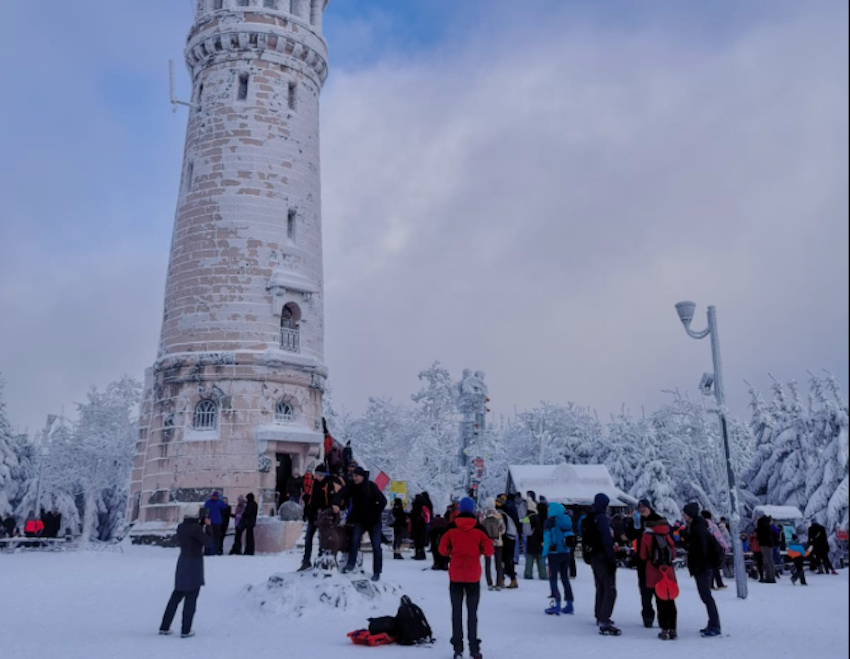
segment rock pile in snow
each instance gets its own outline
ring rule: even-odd
[[[329,610],[342,611],[356,610],[366,612],[378,612],[382,615],[393,615],[404,592],[398,585],[390,582],[373,582],[363,573],[344,575],[336,571],[315,570],[298,573],[276,573],[265,583],[254,586],[248,584],[242,593],[247,605],[269,613],[294,618],[299,618],[312,613],[326,615]]]

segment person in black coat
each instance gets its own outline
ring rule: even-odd
[[[348,485],[338,494],[334,511],[339,512],[342,502],[347,500],[352,505],[348,520],[353,526],[348,562],[343,572],[350,573],[355,569],[359,550],[364,533],[369,533],[373,551],[373,581],[379,581],[382,570],[382,550],[381,546],[382,528],[382,514],[387,504],[387,499],[375,484],[369,480],[369,473],[358,466],[354,473],[352,483]]]
[[[635,542],[638,549],[635,558],[635,564],[638,576],[638,584],[642,605],[642,618],[645,627],[650,628],[654,625],[655,613],[653,606],[654,589],[646,588],[646,574],[647,562],[640,559],[639,551],[648,523],[654,523],[659,521],[663,518],[654,511],[649,500],[643,499],[638,502],[638,509],[631,524],[626,526],[625,533],[628,539]]]
[[[241,522],[245,532],[245,555],[255,555],[255,543],[254,530],[256,526],[259,510],[253,493],[249,493],[246,497],[246,505]]]
[[[772,519],[767,514],[758,519],[756,526],[756,530],[757,538],[762,550],[762,558],[765,574],[764,583],[776,583],[776,569],[774,560],[773,549],[776,544],[773,531]]]
[[[401,549],[404,541],[408,533],[408,525],[409,515],[405,511],[402,499],[395,499],[392,511],[392,526],[394,533],[393,547],[395,560],[403,560]]]
[[[304,510],[304,518],[307,523],[307,528],[305,538],[305,551],[299,571],[306,571],[312,568],[312,552],[314,538],[318,528],[317,523],[320,513],[333,507],[337,494],[344,486],[341,477],[329,475],[327,468],[323,463],[315,467],[312,493]]]
[[[175,587],[165,611],[159,631],[159,635],[168,635],[172,633],[170,628],[180,602],[185,600],[183,607],[181,638],[193,637],[192,627],[198,596],[204,583],[204,559],[205,549],[213,543],[212,539],[203,529],[210,524],[209,518],[186,517],[177,529],[176,535],[180,550],[175,577]]]
[[[829,556],[830,550],[828,536],[826,529],[824,526],[815,521],[810,526],[808,530],[808,543],[812,548],[812,570],[817,570],[818,574],[822,574],[825,570],[833,575],[837,574]]]
[[[689,526],[687,550],[688,554],[688,568],[696,583],[701,600],[705,604],[709,619],[707,627],[701,631],[703,636],[719,636],[721,632],[720,617],[712,593],[712,587],[714,571],[720,557],[714,555],[713,548],[716,541],[711,534],[706,520],[702,517],[700,506],[696,503],[689,503],[683,510],[685,520]]]
[[[593,507],[585,522],[582,530],[586,540],[592,528],[594,538],[592,543],[593,551],[590,557],[596,587],[595,614],[601,635],[620,635],[620,630],[615,627],[611,619],[617,598],[616,579],[617,565],[613,537],[608,514],[609,497],[603,493],[595,495]]]

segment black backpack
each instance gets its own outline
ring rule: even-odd
[[[601,541],[601,537],[596,522],[595,515],[591,516],[589,515],[582,521],[582,552],[585,563],[591,564],[594,553],[602,550]]]
[[[434,642],[432,630],[421,609],[412,602],[409,597],[403,596],[395,621],[396,640],[399,645],[414,645]]]
[[[706,561],[709,567],[716,569],[721,567],[723,565],[725,558],[725,551],[713,534],[709,532],[708,535],[708,549],[706,557]]]
[[[668,566],[672,566],[672,554],[667,535],[660,535],[652,534],[653,539],[652,548],[652,553],[650,559],[651,564],[656,567]]]

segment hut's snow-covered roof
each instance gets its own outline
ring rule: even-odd
[[[591,505],[597,493],[604,493],[609,497],[611,506],[622,507],[636,503],[636,499],[624,493],[617,487],[605,465],[577,465],[564,464],[547,466],[529,465],[509,466],[510,479],[514,490],[524,494],[529,491],[544,496],[547,500],[572,505]]]

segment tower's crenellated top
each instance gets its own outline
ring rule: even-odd
[[[322,34],[324,11],[331,0],[197,0],[196,19],[188,38],[186,50],[186,62],[194,78],[200,69],[219,59],[230,59],[244,56],[244,51],[258,51],[259,56],[268,55],[270,59],[281,58],[300,60],[304,69],[312,69],[320,84],[326,79],[328,71],[327,58],[327,46]]]

